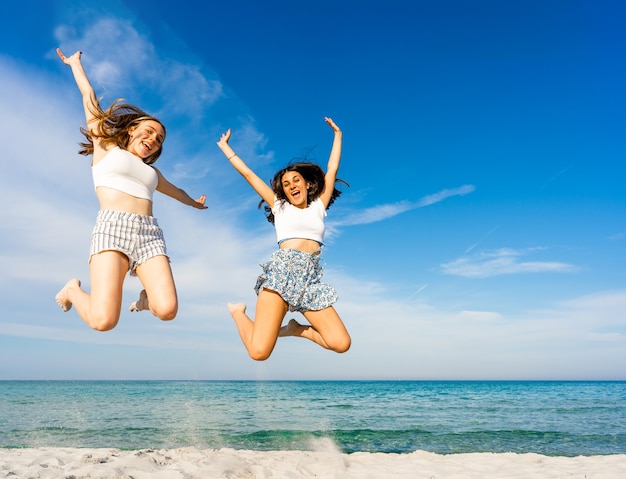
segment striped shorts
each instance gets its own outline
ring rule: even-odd
[[[90,253],[90,257],[104,251],[118,251],[128,256],[130,275],[136,275],[136,267],[154,256],[162,255],[167,256],[163,233],[154,217],[118,211],[99,210],[92,234]]]
[[[290,311],[295,312],[318,311],[329,307],[338,300],[337,291],[331,286],[321,282],[323,268],[320,261],[321,255],[321,249],[312,254],[289,248],[283,248],[273,253],[269,262],[261,265],[262,272],[257,279],[254,289],[257,295],[265,288],[279,294],[288,305]]]

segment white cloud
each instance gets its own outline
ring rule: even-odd
[[[485,322],[489,323],[492,322],[496,322],[502,319],[502,314],[494,312],[476,311],[462,311],[458,314],[458,318],[462,321],[481,322]]]
[[[119,96],[135,104],[145,105],[154,97],[157,111],[149,111],[159,116],[165,115],[190,119],[201,118],[211,106],[223,96],[223,87],[214,72],[202,68],[200,64],[183,63],[172,58],[164,58],[157,52],[147,36],[140,33],[130,20],[108,17],[103,17],[79,30],[65,26],[56,29],[55,35],[61,49],[67,56],[78,50],[83,51],[82,60],[98,96],[104,92],[108,97],[105,102],[111,102]]]
[[[389,296],[389,290],[380,284],[366,285],[332,271],[332,282],[343,293],[337,308],[352,335],[353,346],[344,359],[318,357],[327,364],[341,362],[342,372],[356,378],[487,379],[522,379],[587,378],[591,377],[622,378],[621,364],[626,360],[626,291],[602,292],[553,304],[551,308],[541,310],[521,309],[512,314],[499,311],[456,309],[443,302],[433,303],[426,297],[418,301],[403,302]]]
[[[498,250],[480,253],[471,257],[463,257],[441,265],[442,271],[446,274],[466,277],[471,278],[483,278],[507,274],[553,272],[572,272],[578,269],[574,266],[567,263],[552,261],[520,261],[520,258],[528,254],[530,251],[520,251],[507,248],[503,248]]]
[[[391,204],[377,206],[365,209],[331,223],[332,227],[367,224],[382,221],[414,209],[420,208],[444,201],[446,199],[456,196],[463,196],[474,191],[475,187],[472,185],[464,185],[460,187],[451,189],[445,189],[433,194],[422,197],[420,200],[412,202],[410,201],[403,201]]]
[[[456,196],[462,196],[466,195],[475,191],[475,185],[464,185],[463,186],[451,189],[445,189],[438,192],[434,194],[430,195],[424,197],[414,204],[414,207],[422,207],[434,204],[442,201],[448,198]]]

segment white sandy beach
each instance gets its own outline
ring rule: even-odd
[[[232,478],[258,479],[265,478],[326,478],[349,479],[382,478],[431,479],[450,478],[467,479],[504,478],[537,479],[546,478],[617,479],[626,477],[626,455],[563,457],[551,457],[534,454],[501,454],[481,453],[442,455],[420,451],[408,454],[361,453],[343,454],[335,450],[317,451],[275,451],[269,452],[227,449],[211,449],[203,450],[192,448],[126,451],[111,449],[51,448],[27,448],[23,449],[0,449],[0,477],[16,479],[44,478],[49,479],[113,478],[118,479],[191,479]]]

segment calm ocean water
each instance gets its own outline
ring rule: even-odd
[[[439,453],[484,452],[529,452],[564,456],[626,453],[626,382],[541,382],[419,381],[19,381],[0,381],[0,447],[110,447],[124,449],[194,447],[264,450],[309,450],[317,438],[329,438],[345,453],[356,451],[402,453],[423,450]]]

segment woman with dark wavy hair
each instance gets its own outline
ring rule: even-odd
[[[333,129],[334,139],[326,172],[314,163],[304,162],[294,163],[276,173],[270,185],[261,180],[234,151],[229,144],[231,133],[230,129],[222,135],[217,144],[231,164],[248,182],[267,204],[266,208],[268,219],[275,226],[279,248],[272,256],[269,262],[261,266],[263,270],[256,283],[255,290],[258,296],[254,321],[246,315],[246,305],[242,303],[228,303],[228,308],[236,324],[240,336],[251,358],[257,360],[265,360],[271,355],[278,337],[291,336],[306,338],[327,349],[340,353],[347,351],[351,344],[351,339],[342,321],[333,306],[338,298],[335,288],[321,282],[323,270],[320,260],[323,243],[326,210],[340,193],[335,186],[342,150],[342,132],[332,119],[325,118],[326,123]],[[283,320],[288,311],[300,312],[310,324],[302,324],[292,319],[283,327]]]
[[[91,293],[84,292],[78,279],[70,279],[55,298],[62,311],[69,311],[73,305],[81,318],[93,329],[103,331],[113,329],[118,323],[121,311],[123,283],[127,273],[138,276],[143,286],[138,301],[132,302],[131,311],[149,310],[161,320],[171,320],[176,316],[178,308],[177,294],[162,231],[153,215],[153,194],[155,190],[197,209],[205,209],[205,194],[195,201],[184,191],[171,183],[152,165],[160,156],[166,133],[164,125],[156,118],[136,107],[117,100],[106,110],[102,109],[82,65],[80,51],[67,58],[58,48],[57,53],[63,62],[70,67],[82,98],[87,127],[80,127],[85,139],[81,145],[80,154],[92,156],[92,176],[100,208],[93,231],[89,258]]]

